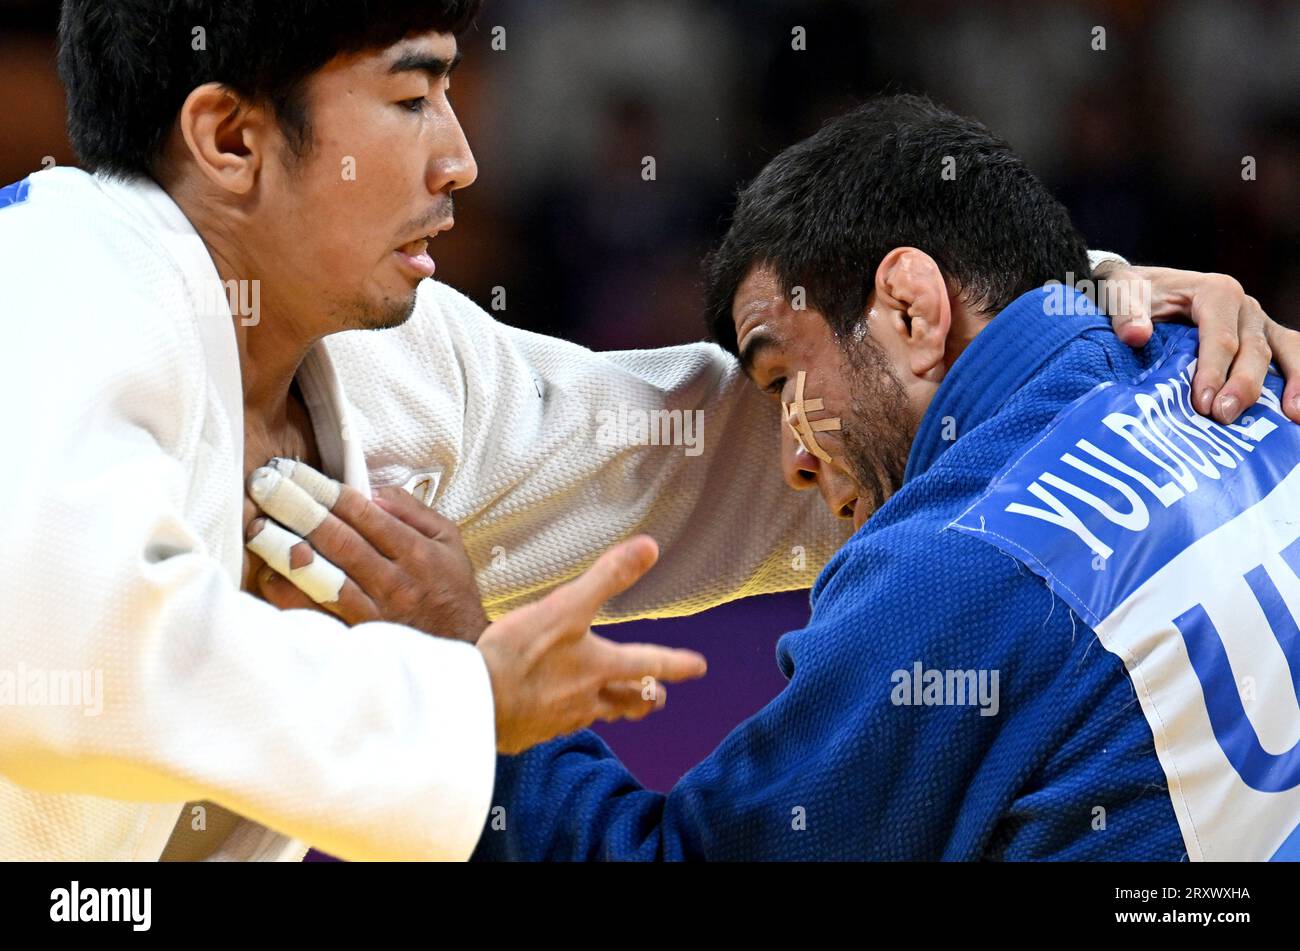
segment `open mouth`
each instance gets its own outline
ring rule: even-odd
[[[408,271],[422,279],[432,277],[435,272],[436,267],[428,249],[432,234],[412,241],[398,248],[394,251]]]

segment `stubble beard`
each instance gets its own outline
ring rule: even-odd
[[[861,491],[865,493],[873,514],[902,486],[915,432],[915,425],[903,386],[882,350],[867,336],[855,336],[843,344],[850,381],[850,419],[844,421],[842,436],[846,461]]]
[[[344,328],[350,330],[388,330],[400,327],[410,320],[415,311],[418,298],[418,290],[414,290],[407,300],[386,298],[378,304],[367,302],[356,302],[345,310]]]

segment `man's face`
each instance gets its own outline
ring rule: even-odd
[[[900,487],[915,429],[913,414],[890,358],[870,337],[868,321],[861,322],[850,340],[838,340],[818,311],[794,309],[771,270],[756,267],[739,287],[732,308],[742,362],[755,385],[783,404],[781,464],[786,480],[796,491],[817,487],[833,515],[853,519],[856,529]],[[822,407],[809,411],[797,402],[799,372],[804,374],[803,404],[820,400]],[[839,428],[816,431],[816,422],[839,418]],[[806,427],[799,426],[800,408]]]
[[[450,35],[431,33],[404,41],[388,49],[337,58],[308,80],[305,100],[313,136],[305,157],[269,160],[264,168],[266,206],[258,216],[269,232],[261,241],[278,250],[277,276],[287,294],[306,294],[335,325],[322,330],[391,327],[403,323],[412,313],[418,283],[433,274],[434,265],[424,238],[452,227],[452,191],[472,184],[478,172],[464,134],[448,100],[449,72],[457,56],[456,40]]]

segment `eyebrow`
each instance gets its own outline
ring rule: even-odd
[[[739,357],[743,371],[752,381],[753,377],[753,367],[759,355],[766,350],[777,348],[780,342],[778,336],[769,330],[758,329],[747,335],[744,345],[740,347]]]
[[[388,71],[390,75],[412,72],[425,72],[432,81],[446,77],[460,65],[464,52],[458,49],[451,60],[419,51],[407,52],[398,57],[390,66]]]

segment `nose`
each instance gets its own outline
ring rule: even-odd
[[[828,471],[826,465],[818,457],[807,451],[788,424],[782,423],[782,469],[785,480],[790,487],[798,491],[814,488],[818,489],[831,512],[839,518],[852,520],[859,493],[841,472]]]
[[[431,193],[449,192],[464,188],[474,183],[478,173],[477,165],[463,129],[454,113],[448,112],[449,120],[447,138],[441,137],[429,166],[429,189]]]
[[[804,448],[788,425],[782,423],[782,466],[784,479],[790,487],[796,490],[804,490],[816,487],[821,464],[819,460]]]

